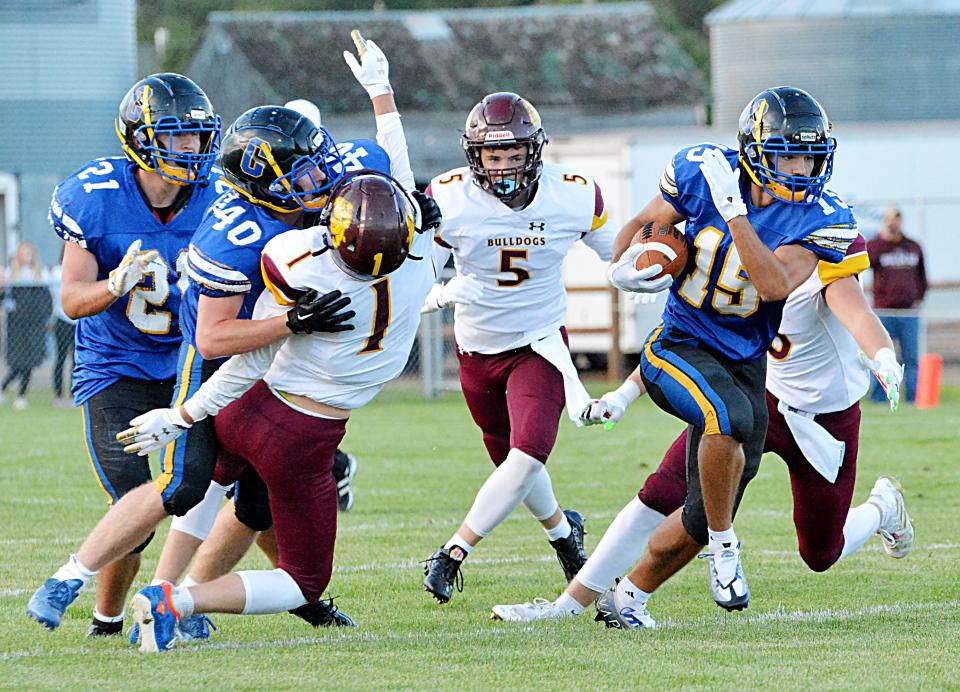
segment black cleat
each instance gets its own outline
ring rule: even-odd
[[[432,594],[440,604],[448,603],[455,587],[459,592],[463,592],[463,577],[460,570],[465,553],[458,546],[454,546],[450,549],[442,547],[435,552],[423,563],[425,577],[423,581],[424,590]],[[452,550],[461,558],[457,559],[451,556]]]
[[[86,637],[105,637],[121,635],[123,627],[123,621],[109,622],[102,621],[94,617],[90,626],[86,633]]]
[[[289,611],[292,614],[302,619],[314,627],[358,627],[352,617],[337,608],[333,603],[333,597],[313,603],[309,603]]]
[[[583,538],[586,532],[584,528],[584,520],[581,514],[574,510],[563,510],[565,515],[571,527],[571,533],[565,538],[550,541],[551,546],[555,549],[558,559],[568,583],[573,579],[586,562],[588,558],[585,550]]]
[[[346,512],[350,511],[354,503],[354,497],[353,480],[357,472],[358,466],[357,459],[352,455],[337,449],[334,456],[334,462],[332,472],[338,488],[338,511]]]

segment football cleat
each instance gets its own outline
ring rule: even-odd
[[[554,548],[568,583],[573,579],[586,562],[588,558],[585,550],[583,538],[586,532],[584,526],[584,520],[581,514],[574,510],[563,510],[565,515],[571,527],[571,532],[567,537],[550,541],[550,545]]]
[[[566,617],[573,617],[574,613],[558,608],[554,602],[541,598],[535,598],[533,602],[511,605],[496,605],[492,607],[491,619],[508,622],[528,622],[559,619]]]
[[[597,614],[594,621],[603,622],[609,628],[637,630],[642,629],[656,629],[656,622],[649,613],[646,603],[642,603],[629,598],[620,599],[626,603],[618,605],[616,587],[612,587],[603,593],[596,603]]]
[[[220,631],[207,615],[197,614],[180,619],[177,625],[177,629],[175,634],[176,638],[184,641],[199,640],[206,640],[210,638],[211,634],[211,629],[214,631]]]
[[[460,569],[466,554],[459,546],[453,546],[449,549],[442,547],[434,552],[424,563],[424,575],[423,586],[424,590],[432,594],[440,604],[446,603],[450,600],[455,586],[459,592],[463,592],[463,577]]]
[[[711,593],[718,606],[729,611],[741,611],[749,606],[750,594],[740,561],[740,542],[734,547],[724,547],[717,553],[702,553],[697,557],[709,559]]]
[[[313,603],[309,603],[288,611],[315,627],[357,627],[356,623],[352,617],[337,608],[333,603],[333,597]]]
[[[27,615],[52,631],[56,629],[61,623],[65,610],[75,599],[83,586],[82,581],[74,579],[63,581],[52,578],[48,578],[37,590],[28,602]]]
[[[105,622],[94,617],[92,622],[86,633],[85,637],[105,637],[122,635],[123,621],[121,620],[114,622]]]
[[[140,644],[139,650],[144,653],[154,653],[168,650],[172,648],[177,638],[177,626],[181,616],[172,607],[171,586],[167,583],[145,587],[132,598],[131,607],[138,627]]]
[[[877,532],[881,537],[885,552],[892,557],[899,559],[905,557],[913,547],[915,535],[913,525],[909,515],[906,511],[902,488],[896,480],[889,477],[881,476],[876,482],[872,490],[868,501],[872,503],[880,509],[882,517],[880,527]]]
[[[351,454],[343,452],[337,449],[334,456],[333,475],[338,487],[338,507],[339,511],[347,512],[351,510],[354,503],[354,496],[353,481],[358,469],[357,459]]]

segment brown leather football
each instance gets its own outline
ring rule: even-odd
[[[686,265],[688,257],[688,247],[684,234],[673,225],[648,222],[635,234],[630,245],[643,244],[643,249],[636,259],[635,264],[636,269],[640,270],[650,266],[659,264],[663,267],[663,271],[652,279],[661,277],[669,274],[675,278],[682,272]]]

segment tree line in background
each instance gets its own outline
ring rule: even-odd
[[[140,44],[154,44],[156,31],[163,26],[169,32],[164,51],[156,56],[157,65],[162,69],[181,72],[185,71],[206,30],[206,17],[211,11],[318,11],[383,9],[398,10],[511,7],[539,5],[566,5],[589,4],[576,0],[552,0],[548,2],[535,2],[531,0],[217,0],[192,0],[188,4],[178,0],[152,0],[140,2],[138,8],[138,40]],[[646,0],[654,9],[661,24],[674,35],[704,74],[709,74],[709,46],[702,18],[710,11],[726,0]]]

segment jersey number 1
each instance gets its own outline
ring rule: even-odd
[[[379,352],[383,349],[382,342],[390,323],[391,313],[389,279],[385,278],[371,285],[371,289],[375,292],[375,303],[372,330],[363,347],[357,355]]]

